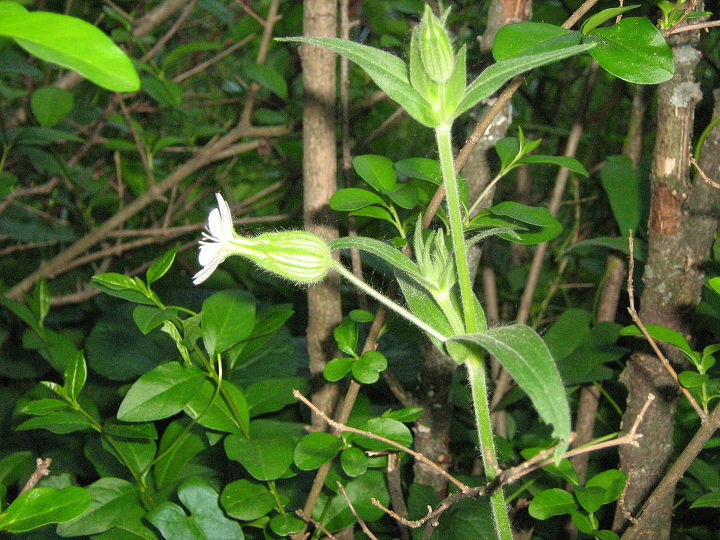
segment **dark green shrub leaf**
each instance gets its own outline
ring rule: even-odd
[[[369,154],[357,156],[352,160],[353,167],[356,173],[368,184],[376,190],[382,192],[390,192],[396,190],[397,179],[392,160],[382,155],[376,155]]]
[[[579,242],[569,247],[561,253],[564,255],[575,250],[586,250],[599,247],[618,251],[628,255],[629,251],[628,239],[620,237],[596,237]],[[640,239],[634,238],[634,255],[636,260],[643,262],[647,260],[647,243]]]
[[[385,221],[395,225],[396,221],[390,212],[384,208],[379,206],[367,206],[353,211],[348,215],[355,216],[366,217]]]
[[[182,89],[178,84],[170,80],[148,76],[141,77],[142,85],[142,90],[152,98],[160,105],[165,107],[178,108],[182,103]]]
[[[697,499],[691,504],[690,508],[720,508],[720,492],[711,492],[703,495]]]
[[[351,310],[348,316],[350,319],[358,323],[372,322],[375,316],[373,313],[360,309]]]
[[[158,456],[162,457],[153,465],[153,471],[157,488],[162,489],[170,485],[178,476],[186,464],[194,457],[208,447],[204,437],[192,429],[188,431],[182,423],[175,421],[168,425],[162,436],[158,450]]]
[[[206,350],[212,355],[223,352],[246,338],[251,334],[255,321],[255,299],[249,292],[237,290],[226,290],[214,294],[203,302],[201,314],[202,328],[204,333],[203,338]]]
[[[601,171],[600,176],[603,187],[608,196],[613,214],[618,225],[621,237],[627,238],[628,230],[636,231],[640,222],[641,214],[641,207],[639,183],[636,170],[627,156],[617,155],[619,156],[607,156],[605,165]]]
[[[604,495],[602,504],[607,504],[616,501],[621,495],[625,487],[626,482],[628,478],[627,474],[617,469],[610,469],[597,474],[586,482],[586,487],[597,487],[603,489]]]
[[[158,434],[154,424],[149,422],[143,423],[126,423],[111,419],[103,424],[103,432],[114,437],[157,440]]]
[[[305,523],[300,519],[290,514],[279,514],[270,519],[270,527],[273,532],[274,533],[281,536],[288,536],[301,530]]]
[[[0,529],[15,533],[23,532],[38,528],[51,523],[61,523],[73,519],[84,512],[89,506],[91,501],[90,496],[85,489],[78,487],[69,487],[62,489],[36,487],[18,496],[5,510],[0,516]]]
[[[606,22],[615,17],[640,6],[638,3],[637,5],[633,5],[621,7],[605,9],[596,14],[593,15],[586,20],[582,25],[580,30],[582,34],[586,34]]]
[[[685,337],[675,330],[658,325],[646,324],[645,328],[650,335],[655,339],[672,345],[680,349],[691,360],[695,357],[694,352]],[[628,336],[640,336],[644,335],[636,325],[630,325],[621,329],[621,335]]]
[[[77,399],[86,382],[87,376],[87,367],[83,353],[79,350],[68,362],[64,374],[64,387],[68,395],[73,399]]]
[[[557,156],[537,154],[531,154],[522,157],[515,163],[520,164],[551,164],[566,168],[575,173],[588,178],[589,174],[585,168],[577,159],[564,156]]]
[[[402,423],[394,419],[393,418],[371,418],[362,429],[391,440],[395,442],[408,447],[412,445],[413,438],[409,428]],[[384,450],[395,449],[396,447],[388,443],[379,440],[357,435],[352,437],[352,441],[356,444],[370,450]]]
[[[569,459],[563,459],[557,464],[550,464],[542,467],[542,469],[552,475],[563,479],[571,483],[575,486],[579,484],[578,475]],[[540,447],[523,449],[521,452],[522,457],[527,460],[531,458],[544,449]]]
[[[39,58],[74,70],[101,87],[118,92],[132,92],[139,89],[140,83],[136,72],[130,60],[121,49],[114,44],[110,38],[94,26],[78,18],[49,12],[28,12],[22,15],[18,14],[0,19],[0,36],[12,37],[22,48]]]
[[[397,190],[387,193],[387,196],[399,207],[410,210],[416,207],[419,201],[419,193],[416,187],[412,184],[402,184]]]
[[[70,113],[74,105],[74,101],[73,94],[60,88],[49,86],[38,88],[34,91],[31,97],[31,109],[34,115],[42,127],[52,127]]]
[[[274,508],[275,502],[274,497],[266,487],[262,485],[253,483],[244,479],[240,479],[226,485],[221,494],[220,498],[220,502],[227,514],[237,519],[245,521],[251,521],[259,518],[267,514]]]
[[[85,417],[73,410],[51,412],[39,417],[32,418],[23,422],[14,429],[20,431],[35,429],[45,429],[57,434],[66,434],[93,428],[93,424]]]
[[[146,335],[154,329],[163,325],[164,321],[169,321],[177,317],[177,311],[173,309],[162,309],[152,306],[141,305],[135,307],[133,311],[133,319],[136,325],[142,334]]]
[[[604,503],[605,491],[602,487],[584,486],[576,486],[574,490],[576,498],[584,510],[590,513],[595,513]]]
[[[355,349],[357,345],[358,333],[357,323],[346,317],[342,321],[333,331],[334,338],[340,350],[346,354],[351,355],[355,355]]]
[[[276,437],[248,440],[235,433],[225,438],[224,445],[227,456],[231,459],[238,462],[257,480],[266,481],[278,479],[286,476],[293,461],[293,455],[295,447],[295,440],[287,437]]]
[[[568,356],[590,337],[590,324],[592,320],[592,314],[587,311],[579,309],[568,309],[562,313],[559,319],[550,326],[544,336],[544,340],[554,359],[559,362]]]
[[[216,385],[205,379],[200,387],[196,385],[193,397],[184,407],[185,412],[192,418],[197,420],[200,425],[208,428],[226,432],[248,434],[249,424],[249,415],[247,402],[241,389],[228,381],[222,381],[223,391],[216,395]]]
[[[385,206],[385,201],[379,196],[371,191],[359,188],[346,188],[336,191],[331,197],[329,203],[330,207],[337,211],[354,211],[372,205],[376,205]]]
[[[342,440],[329,433],[319,432],[315,432],[307,435],[300,440],[294,450],[294,462],[297,467],[302,470],[311,470],[316,469],[336,456],[342,445]]]
[[[326,365],[323,371],[323,374],[326,380],[334,382],[340,380],[351,371],[355,358],[341,357],[330,360]]]
[[[503,61],[508,59],[538,52],[547,51],[571,45],[579,45],[581,40],[580,32],[573,32],[551,24],[536,22],[521,22],[502,26],[498,31],[493,42],[492,54],[496,61]]]
[[[106,294],[140,304],[154,305],[153,301],[148,298],[148,292],[144,284],[140,279],[116,273],[106,273],[102,274],[97,274],[92,277],[91,285],[100,290]]]
[[[693,371],[684,371],[678,374],[678,380],[681,385],[687,388],[696,388],[701,386],[707,383],[710,379],[709,374],[701,374],[697,372]]]
[[[271,67],[266,65],[247,62],[243,64],[243,68],[247,73],[250,78],[259,84],[264,88],[271,91],[284,100],[288,101],[288,91],[287,84],[282,74]]]
[[[245,390],[245,396],[250,416],[256,416],[281,410],[286,406],[297,401],[291,392],[295,389],[302,391],[307,387],[308,381],[301,377],[290,377],[288,378],[270,378],[253,384]]]
[[[119,408],[117,418],[124,421],[151,421],[166,418],[180,412],[183,408],[197,393],[198,388],[207,374],[193,366],[185,366],[175,362],[170,362],[156,367],[139,378],[130,388]]]
[[[587,534],[591,534],[596,530],[596,525],[593,521],[589,515],[581,511],[576,511],[571,514],[571,520],[577,529]]]
[[[554,488],[540,492],[531,502],[528,509],[531,516],[537,519],[544,520],[557,515],[567,514],[571,513],[577,509],[577,505],[572,494],[562,489]]]
[[[383,354],[377,351],[367,351],[356,361],[351,366],[352,372],[355,379],[364,384],[372,384],[378,380],[380,372],[387,368],[387,360]]]
[[[356,477],[362,475],[367,471],[368,463],[368,457],[360,448],[351,447],[342,451],[340,461],[343,470],[349,477]]]
[[[57,532],[60,537],[75,537],[96,534],[106,531],[126,519],[128,515],[141,508],[138,490],[136,486],[125,480],[118,478],[106,477],[98,480],[86,488],[91,500],[89,507],[82,515],[71,521],[58,526]]]
[[[424,180],[432,183],[438,186],[442,181],[442,176],[439,161],[427,158],[409,158],[396,162],[394,166],[397,172],[410,178],[414,178]]]
[[[596,46],[588,52],[604,69],[622,80],[637,84],[658,84],[668,80],[674,75],[674,62],[672,53],[661,32],[647,18],[634,17],[622,19],[619,23],[609,27],[596,29],[587,34],[584,39],[586,43],[592,43]]]

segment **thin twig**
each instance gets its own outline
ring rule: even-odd
[[[628,238],[630,251],[629,260],[627,286],[627,291],[629,299],[628,313],[635,324],[648,342],[665,369],[673,379],[680,390],[694,409],[703,423],[707,419],[707,414],[694,398],[690,391],[679,383],[677,374],[670,362],[659,347],[656,341],[650,334],[641,320],[635,308],[633,279],[634,271],[634,244],[633,231],[630,229]]]
[[[711,21],[682,26],[674,29],[669,32],[668,35],[689,31],[698,30],[713,27],[720,26],[720,21]]]
[[[358,434],[390,445],[409,454],[418,460],[423,462],[445,477],[462,491],[466,491],[471,488],[460,481],[446,471],[430,459],[412,449],[383,436],[375,434],[371,432],[354,428],[338,422],[332,419],[319,409],[298,390],[293,390],[294,397],[302,402],[334,429],[339,432],[345,432]]]
[[[35,487],[40,480],[50,474],[49,468],[52,463],[52,458],[36,458],[36,468],[23,487],[20,492],[20,494],[24,493]]]
[[[337,480],[337,485],[341,493],[345,499],[353,515],[356,519],[361,528],[366,535],[373,540],[378,540],[376,536],[369,529],[364,521],[357,513],[348,495],[344,486]]]
[[[690,163],[695,167],[699,174],[702,179],[707,183],[716,189],[720,189],[720,183],[717,182],[709,178],[705,172],[701,168],[693,156],[690,156]]]
[[[319,522],[311,517],[306,517],[300,509],[296,509],[295,514],[297,515],[307,523],[311,524],[321,531],[331,540],[338,540],[338,538],[336,537]]]

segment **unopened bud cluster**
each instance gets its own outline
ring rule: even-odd
[[[448,34],[442,23],[432,12],[429,6],[425,3],[425,11],[420,26],[420,54],[424,70],[430,79],[439,84],[447,83],[454,71],[455,61],[452,48]]]

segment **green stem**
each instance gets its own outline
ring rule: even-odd
[[[444,186],[446,190],[447,207],[453,251],[455,255],[456,267],[466,331],[471,334],[479,331],[475,310],[475,299],[473,294],[467,259],[467,249],[465,244],[458,184],[454,168],[454,163],[451,140],[451,125],[442,124],[435,129]]]
[[[360,279],[338,262],[333,262],[333,268],[345,278],[358,288],[376,299],[390,309],[394,311],[427,333],[427,334],[441,342],[445,342],[448,338],[431,327],[407,310],[370,286]]]
[[[471,391],[475,417],[485,474],[488,481],[492,482],[497,476],[497,464],[489,408],[487,398],[487,387],[484,360],[480,356],[471,353],[465,360]],[[503,490],[501,485],[490,497],[490,502],[495,524],[496,533],[500,540],[512,540],[513,537]]]

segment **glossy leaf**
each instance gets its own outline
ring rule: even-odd
[[[349,318],[347,317],[342,320],[340,324],[333,329],[333,335],[339,349],[346,354],[351,355],[355,355],[355,350],[357,346],[358,338],[358,324]]]
[[[572,513],[578,507],[572,494],[564,490],[557,488],[553,488],[541,492],[534,497],[528,508],[530,515],[537,519],[544,520],[554,516]]]
[[[316,469],[336,456],[342,445],[342,440],[330,433],[316,432],[307,435],[300,440],[294,450],[294,463],[299,469],[307,471]]]
[[[615,17],[640,6],[639,3],[635,5],[632,5],[614,8],[605,9],[589,17],[582,25],[580,30],[582,34],[586,34],[606,22]]]
[[[91,501],[90,496],[85,489],[78,487],[69,487],[61,489],[42,487],[36,487],[18,496],[0,515],[0,530],[16,533],[28,531],[52,523],[61,523],[73,519],[84,512],[89,506]]]
[[[166,252],[153,262],[146,272],[146,281],[148,285],[150,285],[165,275],[172,265],[175,259],[177,252],[177,247],[166,251]]]
[[[629,475],[617,469],[609,469],[595,475],[586,482],[586,487],[594,487],[601,488],[604,493],[602,500],[602,504],[608,504],[619,499],[622,494]]]
[[[188,430],[182,423],[175,421],[168,425],[161,438],[158,450],[158,460],[152,468],[157,488],[162,489],[170,485],[178,476],[186,464],[198,454],[208,447],[204,437],[194,430]]]
[[[603,504],[605,493],[604,489],[599,487],[587,486],[576,486],[574,489],[575,496],[578,501],[584,510],[590,513],[596,512]]]
[[[247,402],[241,389],[228,381],[222,381],[223,391],[216,394],[216,385],[208,380],[204,380],[201,386],[196,385],[193,397],[184,407],[185,412],[202,426],[224,432],[248,434],[249,426],[249,414]]]
[[[353,363],[355,362],[355,358],[343,357],[335,358],[329,361],[324,368],[323,373],[326,380],[334,382],[339,380],[346,376],[351,371]]]
[[[581,163],[576,159],[571,157],[536,154],[531,154],[522,157],[516,162],[519,164],[551,164],[566,168],[575,173],[588,178],[589,173]]]
[[[352,477],[356,477],[366,473],[368,466],[368,457],[363,451],[355,447],[351,447],[342,451],[340,459],[341,466],[346,475]]]
[[[23,15],[16,14],[0,19],[0,35],[12,38],[25,50],[43,60],[51,62],[76,71],[96,84],[110,90],[120,92],[132,92],[139,89],[140,83],[136,72],[130,60],[121,49],[114,44],[111,39],[96,27],[78,18],[50,12],[28,12]]]
[[[498,31],[493,42],[492,54],[495,61],[501,61],[516,57],[580,44],[581,36],[579,32],[573,32],[555,25],[539,22],[520,22],[502,26]]]
[[[272,531],[274,534],[282,536],[288,536],[301,530],[305,525],[304,521],[290,514],[280,514],[276,515],[271,519],[269,524]]]
[[[86,382],[87,376],[87,367],[83,353],[80,351],[74,355],[69,360],[64,373],[64,387],[68,394],[73,399],[77,399]]]
[[[287,84],[283,75],[270,66],[256,63],[244,63],[243,68],[247,73],[250,78],[259,84],[264,88],[274,93],[284,100],[288,100],[288,91]]]
[[[720,508],[720,492],[711,492],[703,495],[691,503],[690,508]]]
[[[533,207],[510,201],[506,201],[490,208],[480,211],[476,217],[471,220],[470,227],[474,229],[505,228],[511,227],[511,231],[503,232],[497,231],[497,235],[508,241],[529,245],[545,242],[554,238],[562,232],[562,226],[545,207]]]
[[[35,429],[45,429],[57,434],[66,434],[93,428],[93,424],[85,417],[73,410],[61,410],[27,420],[18,425],[14,430],[21,431]]]
[[[408,428],[402,423],[393,418],[371,418],[362,429],[391,440],[405,446],[411,446],[413,439],[412,434]],[[387,450],[396,449],[396,447],[385,442],[364,436],[353,436],[353,442],[362,447],[371,450]]]
[[[629,247],[627,238],[617,237],[597,237],[581,241],[571,246],[563,252],[563,255],[576,250],[584,250],[598,247],[618,251],[627,255],[629,254]],[[636,260],[643,262],[647,260],[647,243],[641,239],[634,238],[634,255]]]
[[[187,403],[196,395],[198,387],[206,376],[204,372],[193,366],[184,366],[174,361],[158,366],[140,377],[130,388],[120,406],[117,414],[117,418],[124,421],[151,421],[166,418],[180,412]]]
[[[376,521],[385,515],[383,511],[376,507],[369,501],[372,496],[385,506],[389,505],[389,496],[384,479],[384,475],[381,471],[371,470],[364,474],[346,483],[345,490],[356,511],[360,518],[367,522]],[[320,508],[316,507],[312,517],[321,521],[331,531],[336,531],[344,528],[357,521],[348,506],[345,498],[341,493],[337,493]]]
[[[397,172],[410,178],[415,178],[427,181],[432,183],[438,185],[442,182],[442,178],[439,161],[426,158],[409,158],[394,163],[394,166]]]
[[[274,508],[275,500],[272,494],[265,486],[248,481],[244,479],[240,479],[226,485],[221,494],[220,498],[220,502],[227,514],[237,519],[247,521],[251,521],[259,518],[267,514]]]
[[[378,191],[383,192],[395,191],[397,180],[396,174],[392,160],[384,156],[368,154],[356,156],[352,161],[353,167],[355,171],[365,182]]]
[[[378,381],[380,376],[380,372],[384,371],[387,367],[387,360],[383,354],[378,351],[367,351],[356,361],[351,366],[352,372],[355,379],[364,384],[372,384]]]
[[[302,391],[307,387],[308,381],[301,377],[289,377],[285,378],[271,378],[252,384],[244,391],[250,416],[255,416],[278,411],[291,404],[296,402],[296,398],[292,394],[292,390],[297,389]]]
[[[701,374],[695,371],[683,371],[678,374],[678,380],[681,385],[687,388],[696,388],[701,386],[706,383],[710,380],[710,376],[707,374]]]
[[[215,293],[203,302],[201,317],[203,333],[203,342],[208,353],[212,355],[223,352],[246,338],[251,334],[255,321],[255,299],[249,292],[238,290],[228,290]]]
[[[597,28],[585,36],[585,41],[597,45],[588,52],[604,69],[622,80],[637,84],[658,84],[668,80],[674,75],[674,66],[673,55],[662,34],[647,18],[623,18],[618,24],[605,28]]]
[[[58,535],[62,537],[73,537],[97,534],[110,529],[125,519],[127,515],[140,507],[139,493],[135,485],[123,479],[110,477],[104,477],[87,486],[86,490],[91,500],[90,505],[84,513],[72,521],[59,525],[57,529]]]
[[[274,437],[248,440],[234,434],[225,438],[224,445],[227,456],[231,459],[240,463],[247,471],[251,475],[258,480],[267,481],[285,477],[293,461],[295,443],[293,439],[285,437]]]
[[[450,340],[480,346],[494,356],[510,374],[517,383],[530,398],[541,419],[553,427],[553,436],[561,441],[556,455],[563,452],[570,433],[570,412],[564,387],[554,360],[542,338],[528,326],[520,325],[512,325],[503,327],[491,328],[484,333],[451,337]]]
[[[645,328],[650,335],[655,339],[672,345],[679,348],[683,352],[690,358],[694,357],[694,352],[687,340],[683,335],[676,331],[660,325],[646,324]],[[640,336],[644,335],[636,325],[629,325],[621,329],[621,335],[628,336]]]
[[[161,309],[153,306],[139,305],[133,311],[133,319],[136,325],[142,334],[146,335],[154,329],[163,325],[166,321],[170,321],[177,316],[177,311],[173,309]]]

